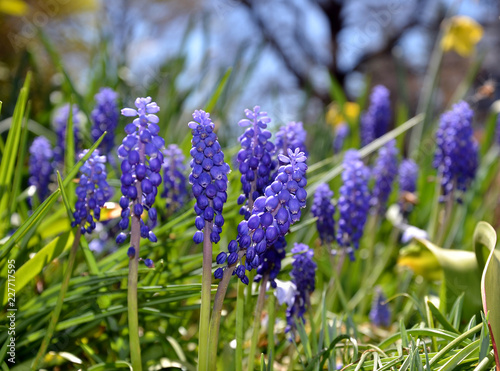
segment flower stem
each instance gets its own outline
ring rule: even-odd
[[[36,357],[31,367],[34,370],[38,370],[41,362],[46,352],[57,324],[61,311],[62,311],[63,301],[68,288],[78,248],[81,235],[80,225],[78,225],[76,229],[72,246],[69,255],[67,268],[64,275],[56,305],[51,317],[46,333]]]
[[[260,325],[261,316],[264,304],[267,282],[269,277],[266,273],[262,278],[258,297],[254,317],[252,337],[249,355],[248,360],[248,370],[254,370],[255,355],[256,351]]]
[[[224,270],[224,274],[218,286],[214,301],[214,305],[210,322],[209,340],[208,345],[209,346],[208,353],[208,370],[216,370],[217,349],[218,345],[218,339],[221,315],[223,303],[228,288],[229,282],[236,267],[236,264],[228,267]]]
[[[135,256],[129,260],[128,289],[128,293],[127,297],[128,303],[129,342],[131,359],[132,366],[134,371],[141,371],[142,369],[141,353],[139,336],[138,315],[138,299],[137,295],[138,275],[138,268],[140,253],[140,216],[136,215],[132,215],[131,220],[131,245],[135,250]],[[141,182],[137,182],[136,186],[138,190],[138,194],[142,194]]]
[[[213,225],[212,222],[205,221],[203,233],[204,237],[203,242],[202,282],[200,317],[199,339],[198,360],[198,368],[200,371],[207,370],[208,365],[209,343],[208,344],[210,325],[211,288],[212,272],[212,244],[210,237]]]
[[[242,371],[243,350],[244,334],[244,315],[245,307],[244,309],[245,301],[245,285],[239,280],[237,288],[236,316],[236,343],[235,366],[235,371]]]
[[[270,295],[268,302],[268,353],[269,365],[268,369],[271,371],[273,370],[273,366],[275,355],[275,347],[274,330],[276,314],[276,301],[274,295]]]

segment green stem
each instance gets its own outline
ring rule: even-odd
[[[274,295],[269,295],[268,304],[268,359],[269,363],[268,370],[271,371],[273,370],[273,366],[275,355],[274,327],[275,323],[276,313],[276,301]]]
[[[231,266],[229,266],[224,270],[224,274],[217,288],[217,291],[214,300],[214,305],[210,322],[208,341],[208,370],[216,370],[217,350],[221,315],[223,303],[229,284],[230,280],[237,265],[237,262]],[[243,255],[243,251],[240,249],[239,256],[239,260]]]
[[[236,310],[236,343],[235,366],[235,371],[242,371],[243,350],[244,334],[244,321],[245,289],[245,285],[240,281],[238,281],[237,295]]]
[[[208,369],[208,361],[209,345],[208,341],[210,328],[210,317],[211,295],[212,267],[212,244],[210,238],[213,224],[207,221],[206,220],[203,232],[204,236],[203,243],[202,281],[201,301],[199,337],[198,362],[198,369],[201,371]]]
[[[131,362],[134,371],[141,371],[142,367],[138,319],[138,298],[137,294],[138,278],[138,268],[140,253],[140,216],[136,215],[132,215],[131,220],[131,237],[130,244],[135,250],[135,256],[129,260],[128,289],[127,298],[128,310],[129,341]],[[141,182],[137,181],[136,186],[139,194],[142,194]]]
[[[36,357],[31,367],[32,370],[38,370],[41,362],[44,357],[53,335],[62,309],[64,298],[68,288],[79,244],[81,233],[80,226],[78,226],[74,236],[73,243],[70,252],[66,271],[64,275],[56,305],[51,317],[46,333]]]
[[[444,212],[443,219],[441,224],[436,242],[437,245],[440,246],[443,244],[445,237],[451,221],[452,219],[452,214],[454,203],[454,199],[453,194],[449,194],[447,197],[446,205],[443,212]]]
[[[257,346],[258,338],[260,327],[260,321],[265,299],[266,289],[267,283],[269,276],[265,273],[261,281],[259,293],[255,310],[254,317],[250,350],[248,358],[248,371],[254,370],[255,359],[255,355]]]

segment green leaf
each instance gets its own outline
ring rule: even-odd
[[[73,126],[74,122],[73,113],[73,103],[71,100],[69,106],[68,121],[66,124],[66,139],[65,137],[66,145],[64,167],[67,173],[71,168],[75,161],[75,150],[74,131]]]
[[[445,329],[451,332],[454,332],[458,334],[460,333],[456,328],[452,326],[448,320],[446,318],[433,303],[429,300],[428,299],[427,304],[430,310],[436,319],[443,327]]]
[[[16,231],[9,239],[3,247],[0,253],[0,260],[4,259],[15,244],[19,242],[22,237],[35,226],[38,222],[44,218],[46,214],[50,209],[57,199],[60,193],[60,189],[55,190],[35,211]]]
[[[226,70],[226,71],[216,89],[206,105],[204,109],[207,112],[211,112],[214,108],[216,105],[218,100],[224,89],[227,84],[227,83],[232,71],[231,67]]]
[[[73,220],[73,216],[71,207],[67,197],[64,185],[59,171],[57,171],[57,179],[59,187],[65,207],[68,217],[71,223]]]
[[[128,362],[122,361],[116,361],[118,362],[108,363],[101,363],[93,366],[87,369],[89,371],[106,371],[123,368],[127,368],[132,371],[132,366]]]
[[[440,369],[440,371],[451,371],[455,370],[458,365],[473,353],[478,353],[479,351],[480,340],[478,339],[462,349],[448,360]]]
[[[497,346],[497,342],[500,337],[500,253],[495,247],[497,240],[496,232],[487,222],[480,222],[476,227],[474,234],[474,248],[476,252],[479,267],[484,267],[481,282],[481,293],[484,313],[488,313],[488,322],[495,358],[497,365],[500,365],[499,355]],[[490,252],[488,258],[484,263],[484,253],[487,248]]]
[[[20,267],[16,272],[16,289],[17,293],[37,275],[40,274],[43,268],[54,259],[58,257],[61,253],[69,248],[74,240],[71,231],[58,237],[49,243],[38,252],[37,252],[35,256]],[[7,301],[7,287],[5,284],[0,287],[0,292],[3,294],[2,305],[5,305]]]
[[[414,238],[416,244],[415,248],[424,248],[433,254],[433,258],[438,263],[442,270],[446,287],[446,299],[447,303],[455,302],[460,295],[465,294],[465,299],[463,305],[463,310],[460,311],[462,315],[462,319],[469,319],[481,309],[481,301],[479,289],[480,285],[480,275],[475,254],[470,251],[448,249],[444,249],[433,244],[429,240]],[[401,263],[401,256],[398,263],[399,265],[408,265],[417,272],[411,265],[410,259],[407,259],[404,264]]]
[[[29,93],[29,89],[31,78],[31,73],[28,72],[23,86],[21,89],[14,111],[12,119],[11,127],[10,127],[4,152],[8,154],[7,156],[3,156],[0,165],[0,212],[2,217],[9,216],[7,206],[11,196],[10,193],[14,171],[14,168],[17,157],[18,150],[20,146],[22,126],[23,119]]]

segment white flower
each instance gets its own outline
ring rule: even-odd
[[[401,240],[405,244],[411,241],[413,238],[428,239],[428,235],[426,231],[413,226],[407,226],[403,233]]]
[[[285,302],[290,308],[294,304],[294,300],[297,290],[296,286],[293,282],[289,281],[281,281],[277,279],[275,281],[277,286],[274,292],[274,294],[278,300],[279,304],[281,305]]]

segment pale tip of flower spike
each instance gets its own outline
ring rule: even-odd
[[[121,114],[124,116],[129,117],[133,117],[138,115],[138,113],[135,109],[129,108],[125,108],[121,110]]]
[[[239,121],[238,124],[240,127],[244,127],[248,126],[252,124],[250,120],[247,119],[243,119]]]
[[[286,156],[282,154],[279,154],[278,157],[281,162],[286,163],[290,163],[290,161],[289,157]]]

